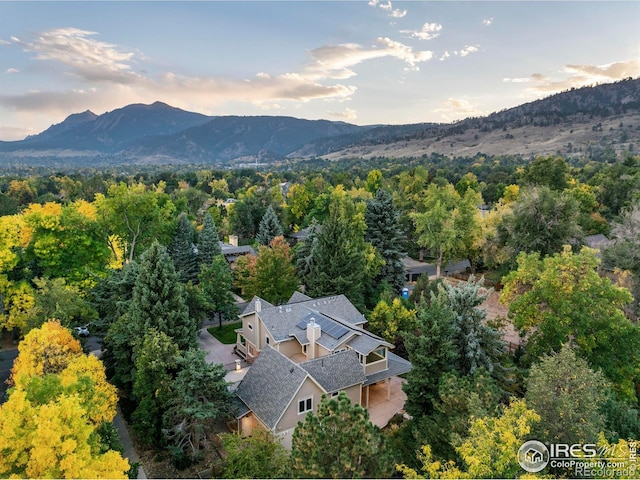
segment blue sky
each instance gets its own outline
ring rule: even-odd
[[[71,114],[89,109],[98,114],[130,104],[162,101],[173,106],[210,115],[288,115],[302,118],[340,120],[362,125],[383,123],[450,122],[471,116],[484,115],[573,87],[640,76],[640,1],[538,2],[506,1],[485,2],[364,0],[360,1],[109,2],[0,2],[0,140],[16,140],[41,131]]]

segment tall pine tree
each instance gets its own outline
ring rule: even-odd
[[[308,413],[303,424],[299,422],[293,434],[290,470],[294,478],[389,478],[393,468],[393,463],[387,454],[385,438],[377,427],[370,422],[368,411],[358,404],[352,405],[345,392],[340,392],[337,398],[325,398],[319,405],[317,414]]]
[[[175,269],[178,274],[180,282],[185,283],[197,280],[197,270],[196,255],[194,247],[194,232],[193,227],[186,214],[183,213],[178,216],[178,224],[176,232],[170,245],[168,250],[173,261]]]
[[[198,255],[197,259],[199,266],[199,270],[202,270],[203,268],[212,264],[215,257],[221,253],[219,237],[215,223],[212,216],[207,212],[204,217],[202,228],[198,237],[197,249]]]
[[[277,215],[273,207],[269,204],[260,222],[258,232],[255,239],[262,245],[269,246],[271,242],[274,238],[283,234],[283,230]]]
[[[366,201],[365,220],[367,227],[365,240],[369,242],[377,249],[385,263],[382,267],[376,283],[385,282],[389,284],[396,293],[400,292],[405,282],[405,274],[402,259],[405,255],[402,247],[404,234],[399,223],[400,212],[394,207],[392,197],[386,190],[378,189],[373,199]]]
[[[313,281],[305,286],[312,297],[318,297],[330,295],[343,294],[357,307],[363,311],[365,304],[364,293],[371,280],[373,267],[369,260],[369,254],[373,253],[373,247],[364,240],[364,232],[365,228],[362,213],[358,212],[353,202],[348,201],[342,204],[335,203],[331,205],[329,218],[325,222],[317,236],[311,254],[311,271],[308,277]]]
[[[165,248],[158,243],[154,243],[141,257],[139,274],[133,292],[133,296],[128,315],[142,336],[150,328],[155,328],[173,338],[180,349],[184,350],[196,344],[197,330],[197,321],[189,317],[189,313],[185,303],[183,288],[180,284],[173,264]]]

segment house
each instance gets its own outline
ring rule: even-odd
[[[363,329],[366,319],[344,295],[339,295],[314,299],[296,291],[286,305],[275,306],[255,296],[241,314],[242,327],[237,330],[236,352],[252,365],[234,391],[244,406],[238,416],[237,429],[247,435],[255,428],[265,428],[277,435],[285,446],[290,446],[291,437],[298,421],[303,421],[307,412],[316,410],[323,395],[336,396],[343,390],[353,402],[369,408],[373,405],[372,392],[392,407],[385,410],[388,415],[383,424],[403,407],[404,398],[399,383],[390,381],[411,370],[410,363],[389,351],[393,345]],[[396,401],[400,396],[402,400],[400,406]]]
[[[227,261],[230,266],[234,267],[237,260],[240,256],[248,255],[256,256],[256,252],[250,245],[246,245],[238,246],[238,236],[230,236],[230,243],[219,241],[221,252]]]

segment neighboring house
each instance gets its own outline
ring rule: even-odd
[[[219,242],[221,250],[221,252],[227,261],[229,265],[233,267],[235,263],[239,257],[245,255],[249,255],[256,256],[256,251],[249,245],[237,246],[237,237],[232,236],[231,239],[235,244],[230,243],[228,244],[221,241]]]
[[[335,395],[344,390],[353,402],[368,407],[370,390],[374,384],[386,384],[387,401],[391,398],[391,379],[410,370],[412,364],[389,351],[394,346],[363,328],[367,320],[344,295],[313,299],[296,291],[286,305],[275,306],[255,296],[241,314],[242,328],[237,330],[236,352],[247,359],[251,366],[235,391],[245,407],[238,416],[238,429],[248,435],[255,427],[268,429],[279,437],[284,445],[290,446],[291,436],[298,422],[303,421],[308,411],[315,411],[323,395]]]
[[[595,249],[599,251],[609,246],[612,242],[603,234],[598,234],[594,235],[589,235],[585,237],[585,244],[589,247]]]

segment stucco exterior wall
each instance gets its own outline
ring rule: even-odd
[[[309,397],[313,397],[312,406],[313,413],[315,412],[322,396],[323,392],[314,381],[309,378],[307,378],[298,392],[298,393],[286,410],[276,427],[276,434],[296,426],[298,421],[304,421],[306,414],[298,414],[298,406],[299,400]]]

